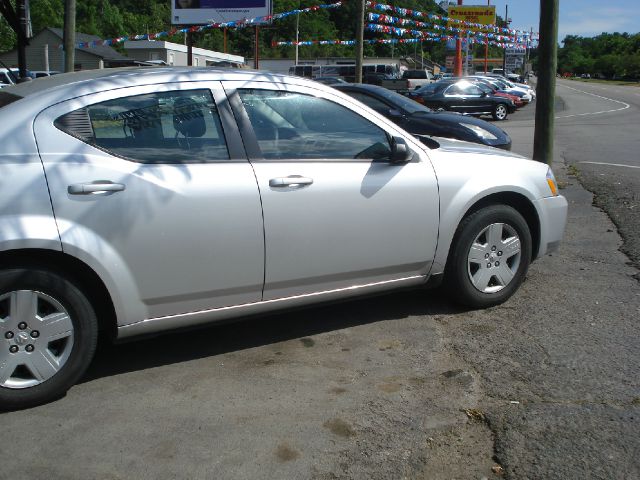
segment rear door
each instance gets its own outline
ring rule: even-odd
[[[447,110],[463,113],[467,112],[468,108],[468,104],[465,92],[462,86],[456,83],[451,85],[444,90],[443,95]]]
[[[44,165],[64,250],[93,266],[111,289],[124,297],[136,299],[127,305],[126,324],[149,318],[186,313],[259,301],[263,285],[264,255],[262,215],[256,179],[245,153],[230,110],[219,82],[186,82],[119,89],[70,100],[51,107],[40,114],[35,121],[35,133]]]
[[[492,96],[487,95],[477,86],[469,83],[464,85],[462,88],[462,93],[465,99],[465,113],[483,112],[491,112],[493,108]]]

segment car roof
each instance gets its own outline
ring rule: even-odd
[[[190,76],[189,80],[194,80],[214,75],[218,77],[230,77],[218,79],[223,80],[239,77],[251,77],[259,74],[271,77],[285,77],[284,75],[272,74],[250,70],[240,70],[202,67],[124,67],[120,68],[113,68],[86,70],[76,72],[60,74],[47,78],[40,79],[36,82],[27,82],[16,86],[14,91],[16,95],[25,96],[44,91],[72,85],[76,89],[84,84],[95,83],[108,83],[116,84],[124,80],[128,81],[132,84],[146,84],[155,81],[181,81],[185,75]]]
[[[255,70],[203,67],[125,67],[89,70],[43,77],[27,82],[2,88],[3,93],[11,94],[29,102],[29,108],[42,109],[58,102],[98,92],[128,87],[177,82],[200,81],[221,81],[232,80],[285,83],[307,85],[313,88],[324,88],[320,83],[305,79]]]

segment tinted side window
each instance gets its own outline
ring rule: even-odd
[[[229,159],[228,152],[218,112],[209,90],[199,90],[163,92],[119,98],[89,106],[62,116],[54,122],[58,128],[79,138],[85,142],[119,156],[143,163],[196,163]]]
[[[465,85],[463,88],[463,94],[468,95],[481,96],[482,92],[480,88],[474,85]]]
[[[386,132],[364,118],[347,108],[325,99],[302,94],[288,92],[246,89],[238,91],[255,132],[262,154],[268,159],[388,159],[390,155],[390,147]]]
[[[464,92],[463,88],[456,84],[454,84],[445,90],[445,95],[462,95],[465,93]]]

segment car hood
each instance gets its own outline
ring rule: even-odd
[[[441,152],[456,154],[477,154],[503,157],[510,157],[515,159],[528,160],[526,157],[509,151],[475,143],[458,140],[443,137],[415,135],[418,137],[425,137],[434,141],[438,144],[437,150]]]
[[[491,123],[475,117],[454,112],[420,112],[408,116],[413,120],[417,120],[421,119],[428,120],[444,123],[460,124],[463,123],[478,126],[492,133],[500,138],[508,138],[508,134],[505,131]]]

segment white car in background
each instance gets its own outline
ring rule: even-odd
[[[13,72],[5,68],[0,68],[0,88],[2,88],[10,85],[14,85],[16,82],[17,77],[14,76]]]

